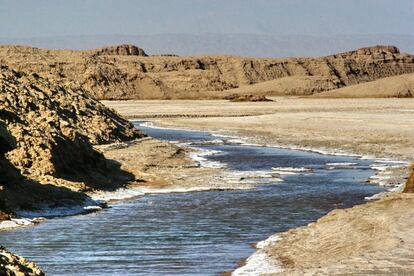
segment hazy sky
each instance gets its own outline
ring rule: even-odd
[[[0,0],[0,37],[31,37],[65,35],[122,34],[128,35],[172,33],[243,33],[266,34],[295,34],[318,35],[349,34],[405,34],[414,35],[414,0],[250,0],[87,0]]]

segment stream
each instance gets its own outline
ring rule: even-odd
[[[287,174],[282,175],[282,180],[259,185],[256,189],[159,194],[152,194],[116,203],[98,213],[50,219],[34,227],[21,228],[0,233],[0,244],[36,263],[49,275],[214,275],[234,269],[240,260],[249,256],[255,251],[252,244],[265,239],[272,234],[311,223],[335,208],[345,208],[364,202],[364,198],[382,192],[383,188],[364,183],[375,173],[371,168],[373,160],[362,160],[354,157],[323,155],[312,152],[246,145],[230,139],[205,132],[154,128],[136,122],[137,126],[149,135],[162,140],[177,142],[217,153],[204,157],[216,164],[222,164],[234,171],[270,172],[276,168],[282,171],[286,168]]]

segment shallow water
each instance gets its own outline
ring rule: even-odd
[[[219,191],[150,195],[116,204],[98,213],[88,215],[53,219],[46,221],[35,227],[19,229],[0,233],[0,244],[38,263],[48,275],[215,275],[233,269],[239,260],[247,257],[255,251],[250,244],[262,240],[275,233],[312,222],[334,208],[344,208],[363,202],[364,197],[383,191],[378,187],[365,184],[366,179],[374,173],[370,168],[372,161],[345,157],[331,156],[299,151],[241,145],[227,142],[222,138],[222,143],[216,144],[218,138],[207,133],[157,129],[142,127],[145,132],[161,139],[183,142],[205,149],[220,150],[219,154],[207,157],[212,160],[225,163],[230,169],[244,171],[268,171],[277,167],[301,167],[314,169],[311,173],[283,176],[284,181],[271,184],[264,184],[253,190]],[[338,169],[329,169],[328,163],[357,163],[351,167]]]

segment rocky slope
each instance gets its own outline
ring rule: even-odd
[[[66,84],[57,85],[34,73],[25,73],[13,70],[1,64],[0,69],[0,210],[6,213],[21,209],[33,209],[53,205],[62,205],[81,201],[86,197],[77,191],[88,189],[105,189],[112,188],[117,184],[123,183],[126,179],[134,180],[131,175],[119,169],[120,165],[106,160],[102,154],[93,148],[93,144],[100,144],[135,139],[144,135],[133,128],[131,124],[92,98],[82,89]]]
[[[296,87],[291,93],[304,95],[347,86],[391,76],[414,72],[414,56],[402,53],[394,46],[375,46],[330,56],[315,58],[288,58],[266,59],[225,56],[180,57],[174,56],[146,56],[136,47],[129,45],[123,45],[95,50],[83,51],[57,50],[47,50],[22,46],[0,46],[0,61],[14,67],[38,73],[56,81],[78,83],[99,99],[167,99],[190,98],[198,99],[223,97],[221,93],[211,93],[211,91],[221,91],[249,86],[258,83],[286,78],[279,86],[284,87]],[[282,90],[283,94],[290,93]]]
[[[0,246],[0,275],[10,276],[19,275],[36,276],[40,276],[45,275],[35,264],[28,261],[21,257],[15,255],[11,253],[4,248]]]

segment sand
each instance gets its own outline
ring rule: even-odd
[[[318,99],[288,98],[273,98],[275,102],[243,103],[232,103],[224,101],[152,101],[104,102],[104,104],[114,108],[123,115],[133,118],[145,118],[166,126],[207,130],[248,137],[248,141],[263,144],[281,145],[299,148],[311,148],[329,152],[344,152],[379,158],[412,161],[414,154],[412,139],[414,135],[414,99]],[[283,271],[273,274],[292,275],[410,275],[414,272],[414,240],[411,232],[414,226],[414,195],[393,192],[378,199],[346,210],[335,210],[315,222],[303,227],[278,234],[281,239],[275,239],[259,248],[255,256],[261,256],[255,264],[247,262],[249,268],[262,265],[260,259],[266,259],[266,266],[273,263],[275,267],[266,267],[265,272]]]
[[[277,259],[286,271],[275,275],[393,275],[412,275],[414,271],[414,238],[412,231],[414,224],[414,212],[412,207],[414,203],[414,194],[400,194],[390,196],[370,203],[343,210],[335,210],[320,219],[315,223],[280,234],[281,240],[268,246],[265,250],[270,259]]]

